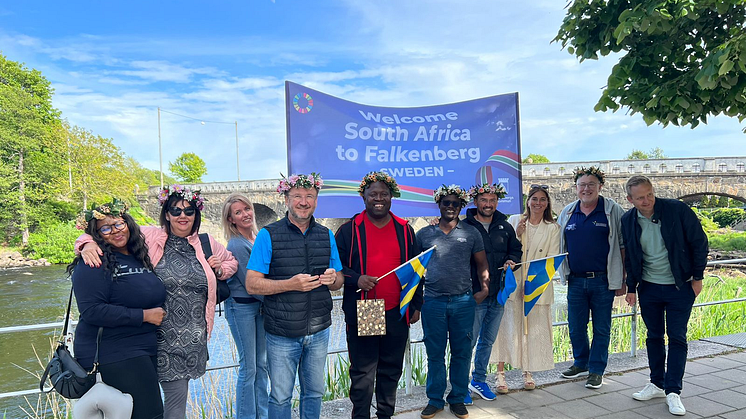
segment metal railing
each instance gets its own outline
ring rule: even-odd
[[[412,394],[413,383],[412,382],[412,368],[411,345],[424,342],[421,340],[414,340],[410,339],[407,343],[405,351],[404,366],[405,388],[406,395]],[[631,356],[637,356],[637,327],[638,317],[637,305],[632,307],[632,312],[612,314],[612,319],[628,317],[632,317],[630,342],[631,346]],[[51,323],[4,327],[0,328],[0,334],[60,328],[64,326],[64,322],[53,322]],[[746,302],[746,297],[732,299],[698,303],[694,304],[693,307],[701,307],[742,302]],[[0,393],[0,399],[19,396],[26,396],[40,393],[40,389],[33,389]],[[738,259],[714,261],[708,262],[706,266],[714,266],[739,264],[746,263],[746,258],[742,259]],[[209,366],[205,370],[210,371],[232,368],[237,368],[240,364],[234,363]],[[335,349],[337,350],[328,351],[327,356],[346,353],[348,349]],[[564,326],[568,325],[568,321],[552,322],[552,327]],[[335,296],[331,298],[336,301],[342,300],[342,296]],[[71,321],[71,325],[77,324],[77,321]],[[68,332],[69,337],[73,332]]]

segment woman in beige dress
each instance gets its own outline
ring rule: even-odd
[[[498,362],[497,387],[498,393],[507,393],[508,389],[504,376],[503,364],[507,362],[514,368],[523,369],[524,389],[531,390],[536,387],[530,372],[554,369],[552,334],[552,321],[551,306],[553,302],[553,287],[551,282],[531,311],[524,322],[524,310],[523,299],[526,270],[522,267],[515,271],[517,288],[507,301],[500,329],[491,354],[490,362]],[[516,231],[516,235],[523,245],[522,263],[559,254],[559,240],[560,228],[553,218],[547,185],[531,185],[527,199],[525,214],[511,216],[508,220]]]

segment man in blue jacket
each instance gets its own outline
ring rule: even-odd
[[[703,272],[706,266],[708,250],[707,238],[696,215],[686,204],[677,200],[656,198],[651,181],[646,176],[632,176],[626,184],[627,199],[634,207],[625,213],[622,219],[622,230],[626,251],[625,260],[628,290],[626,301],[631,305],[635,304],[638,293],[641,313],[647,328],[647,346],[651,381],[640,391],[633,394],[633,398],[642,401],[665,396],[670,414],[684,415],[686,411],[680,399],[680,395],[687,356],[687,325],[695,299],[702,289]],[[666,355],[664,333],[668,336],[669,349]]]

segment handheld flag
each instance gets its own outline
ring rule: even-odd
[[[527,274],[524,286],[524,315],[527,316],[543,293],[548,286],[557,269],[564,260],[567,254],[564,254],[528,262]]]
[[[497,295],[497,299],[498,303],[504,306],[506,303],[510,295],[516,290],[517,286],[516,278],[512,269],[506,269],[504,273],[505,277],[505,282],[504,286]]]
[[[403,318],[412,299],[417,287],[426,271],[426,268],[435,250],[435,245],[396,268],[393,272],[397,277],[401,285],[400,302],[400,313]]]

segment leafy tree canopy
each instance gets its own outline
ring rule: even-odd
[[[596,111],[616,110],[626,106],[632,114],[640,112],[648,126],[657,121],[665,126],[669,124],[696,127],[700,122],[706,123],[709,115],[724,114],[737,117],[742,122],[746,115],[746,0],[576,0],[568,3],[567,14],[554,41],[558,42],[581,61],[620,52],[621,57],[608,78],[608,83],[595,107]]]
[[[194,153],[183,153],[173,161],[169,163],[169,171],[180,180],[187,183],[202,183],[202,178],[207,172],[206,164],[199,156]]]
[[[535,163],[550,163],[550,160],[545,156],[540,154],[536,154],[532,153],[522,160],[522,163],[528,164]]]
[[[642,150],[633,149],[631,153],[626,156],[626,160],[638,160],[659,159],[663,159],[667,158],[663,150],[659,147],[655,147],[648,152],[640,151]]]

